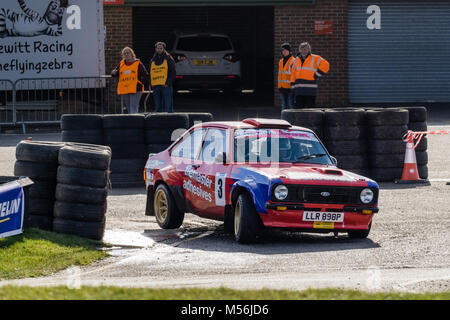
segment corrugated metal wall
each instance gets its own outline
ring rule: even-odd
[[[158,41],[165,41],[169,46],[169,36],[174,29],[183,32],[213,31],[229,34],[241,55],[242,76],[244,83],[244,88],[267,90],[273,90],[273,7],[133,7],[133,46],[137,54],[147,66],[154,52],[154,43]]]
[[[348,54],[349,72],[349,90],[350,102],[355,103],[409,102],[450,102],[450,1],[404,1],[400,0],[386,1],[349,0],[348,28],[349,46]],[[378,21],[371,18],[375,11],[367,9],[373,5],[379,6],[380,12],[380,29],[375,28]],[[369,28],[367,24],[369,18]]]

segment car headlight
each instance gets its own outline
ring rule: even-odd
[[[288,194],[288,188],[284,185],[278,185],[274,190],[274,195],[276,199],[280,200],[284,200],[287,198]]]
[[[373,199],[374,198],[374,194],[372,190],[367,188],[366,188],[362,190],[360,194],[360,199],[362,203],[366,204],[370,203]]]

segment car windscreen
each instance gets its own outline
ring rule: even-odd
[[[332,162],[327,152],[313,133],[299,130],[271,129],[238,129],[234,131],[234,161],[239,162],[278,162],[307,163],[332,165]]]
[[[181,37],[178,41],[176,50],[183,51],[202,52],[219,51],[223,51],[232,50],[231,43],[227,37],[207,36],[203,37],[195,36],[191,36],[187,37]]]

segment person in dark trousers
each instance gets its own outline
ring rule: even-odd
[[[291,89],[291,75],[294,65],[296,59],[291,53],[291,47],[289,43],[283,43],[281,47],[282,53],[282,57],[279,62],[278,71],[278,88],[280,93],[281,105],[282,110],[294,108],[294,97],[293,92]]]
[[[129,114],[138,113],[140,100],[148,79],[148,73],[144,65],[136,56],[133,50],[129,46],[122,49],[122,57],[123,59],[116,68],[112,70],[111,75],[120,77],[119,78],[117,93],[121,96],[122,106],[126,108]]]
[[[163,42],[157,42],[155,45],[155,53],[150,62],[150,86],[153,90],[153,94],[156,112],[166,112],[173,113],[173,83],[176,77],[175,62],[168,52],[166,50],[166,44]]]
[[[311,53],[311,47],[309,43],[303,41],[298,48],[300,52],[296,60],[291,77],[291,88],[295,91],[296,108],[315,107],[315,105],[318,87],[318,79],[327,73],[330,68],[330,63],[320,56]]]

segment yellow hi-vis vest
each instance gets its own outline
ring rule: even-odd
[[[290,81],[291,77],[291,73],[296,59],[295,57],[291,56],[288,60],[283,67],[283,58],[281,58],[279,62],[278,75],[278,88],[284,88],[289,89],[291,86]]]
[[[138,80],[138,70],[140,63],[139,59],[130,65],[127,65],[123,59],[120,64],[119,71],[119,80],[117,92],[119,96],[120,95],[136,93],[137,91],[137,84],[139,83],[143,84]],[[142,85],[142,92],[144,89]]]
[[[153,60],[150,69],[150,76],[151,86],[158,86],[165,85],[168,77],[168,64],[166,59],[164,59],[162,64],[157,66]]]

